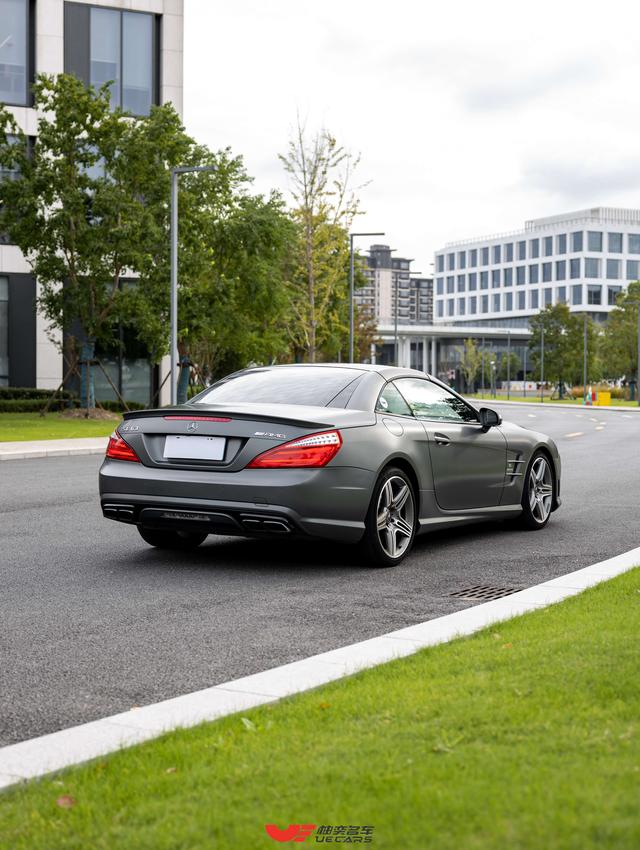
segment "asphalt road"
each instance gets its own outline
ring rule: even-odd
[[[419,539],[410,557],[397,569],[365,569],[349,563],[348,551],[331,545],[211,538],[196,552],[185,555],[159,552],[144,545],[135,529],[102,519],[97,494],[98,457],[54,458],[0,463],[0,746],[236,678],[473,605],[449,595],[475,583],[526,587],[640,545],[640,414],[573,409],[496,406],[506,418],[549,433],[558,441],[563,461],[563,505],[543,532],[520,532],[500,523],[436,533]]]

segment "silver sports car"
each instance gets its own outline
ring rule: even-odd
[[[227,376],[182,406],[128,413],[110,439],[99,477],[102,510],[106,518],[136,525],[142,538],[151,546],[186,549],[200,545],[209,534],[322,538],[358,545],[370,565],[396,565],[407,555],[417,534],[433,529],[491,519],[517,518],[526,529],[542,529],[560,503],[560,459],[556,445],[548,436],[503,421],[493,409],[476,408],[436,378],[415,370],[354,364],[309,365],[251,368]]]

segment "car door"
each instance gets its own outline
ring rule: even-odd
[[[418,378],[401,378],[394,382],[427,433],[436,498],[440,507],[445,510],[461,510],[496,506],[500,503],[504,482],[506,463],[506,440],[499,427],[483,428],[474,409],[460,398],[434,382]]]

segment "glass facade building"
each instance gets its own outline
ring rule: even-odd
[[[435,254],[435,279],[434,314],[436,322],[514,327],[527,325],[529,317],[547,305],[568,302],[572,311],[590,313],[595,320],[604,320],[619,294],[629,282],[638,279],[640,259],[640,210],[615,208],[594,208],[581,211],[528,221],[522,231],[447,245]],[[453,305],[445,304],[440,273],[444,256],[453,259],[446,267],[449,273],[463,278],[457,287],[460,292],[471,291],[471,282],[480,274],[480,288],[496,290],[491,298],[459,298]],[[566,279],[572,280],[568,299]]]

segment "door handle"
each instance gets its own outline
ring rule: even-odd
[[[434,439],[436,444],[446,446],[450,444],[450,439],[447,435],[437,432],[434,435]]]

